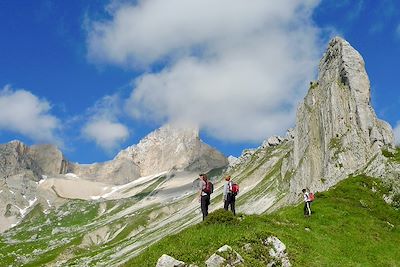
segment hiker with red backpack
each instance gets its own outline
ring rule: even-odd
[[[200,174],[200,187],[199,198],[201,205],[201,209],[203,217],[203,221],[204,221],[208,214],[208,207],[210,203],[210,196],[213,191],[213,185],[208,179],[207,175],[205,174]]]
[[[314,199],[314,194],[309,192],[309,190],[303,189],[302,191],[303,195],[304,205],[304,216],[307,217],[311,216],[311,203]]]
[[[225,179],[226,183],[224,185],[223,198],[224,196],[224,209],[227,211],[230,205],[231,211],[232,211],[234,215],[236,215],[235,208],[235,202],[236,194],[237,196],[239,190],[239,186],[231,180],[231,176],[227,176]]]

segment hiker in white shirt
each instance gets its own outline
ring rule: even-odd
[[[303,195],[304,205],[304,216],[307,217],[311,216],[311,206],[310,204],[311,202],[309,198],[309,194],[306,189],[303,189],[302,191]]]

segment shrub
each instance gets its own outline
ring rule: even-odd
[[[238,218],[234,216],[232,212],[231,211],[227,211],[223,209],[219,209],[213,212],[208,215],[205,221],[206,224],[235,224],[238,222]]]

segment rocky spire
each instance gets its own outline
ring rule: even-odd
[[[335,37],[329,44],[327,49],[320,62],[318,80],[310,83],[310,88],[304,100],[300,105],[297,112],[292,166],[295,171],[294,176],[291,180],[290,188],[293,194],[306,187],[311,187],[315,190],[322,190],[328,188],[355,171],[366,165],[371,158],[380,153],[383,146],[393,146],[393,133],[389,124],[378,119],[371,105],[370,92],[370,84],[362,56],[346,41],[339,37]]]

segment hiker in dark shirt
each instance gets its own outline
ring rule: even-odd
[[[208,183],[208,179],[206,174],[200,174],[200,185],[199,200],[201,204],[201,209],[203,217],[203,221],[204,221],[208,214],[208,209],[210,202],[210,192],[208,192],[208,188],[207,187]]]
[[[235,208],[235,195],[232,191],[232,186],[233,186],[230,175],[225,178],[226,183],[224,185],[223,198],[224,196],[224,209],[227,211],[230,205],[231,211],[232,211],[234,215],[236,215]]]

